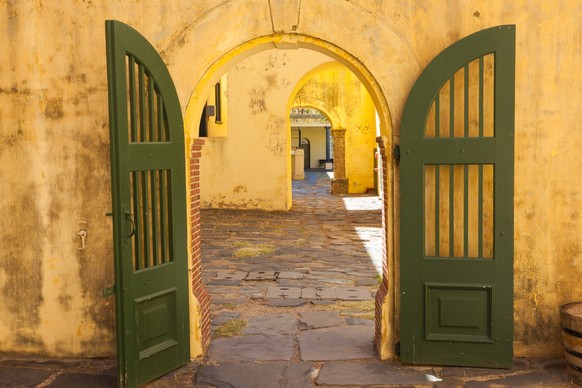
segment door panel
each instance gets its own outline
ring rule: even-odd
[[[138,33],[130,27],[115,21],[106,21],[111,147],[112,189],[114,230],[119,384],[123,387],[132,387],[146,383],[186,363],[189,358],[188,275],[187,264],[185,154],[182,115],[176,91],[168,71],[155,49]]]
[[[400,193],[401,197],[401,354],[403,362],[413,363],[498,367],[510,367],[512,363],[513,331],[513,169],[515,26],[499,26],[476,33],[450,46],[433,60],[415,83],[404,110],[401,131]]]

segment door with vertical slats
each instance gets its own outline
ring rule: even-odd
[[[189,358],[189,337],[186,210],[185,155],[182,113],[174,85],[167,69],[157,52],[140,34],[125,24],[114,21],[106,21],[111,147],[111,159],[115,257],[117,334],[119,381],[120,387],[134,387],[150,381],[186,363]]]
[[[422,73],[412,89],[404,110],[401,128],[400,211],[401,321],[401,357],[403,362],[410,363],[497,367],[512,366],[513,330],[513,182],[515,26],[500,26],[478,32],[452,45],[436,57]]]

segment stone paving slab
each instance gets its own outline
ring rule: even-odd
[[[337,326],[341,324],[343,320],[336,311],[307,311],[301,313],[300,324],[306,329],[313,329],[320,328]]]
[[[248,318],[247,324],[242,333],[246,335],[254,334],[275,335],[291,335],[297,333],[297,320],[295,315],[289,314],[264,314],[262,315],[255,316]]]
[[[374,271],[350,271],[345,273],[348,275],[351,276],[366,278],[373,278],[378,274]]]
[[[481,388],[504,387],[558,387],[564,384],[564,381],[554,376],[536,371],[528,373],[513,375],[497,379],[482,381],[470,381],[465,384],[465,388]]]
[[[359,359],[374,359],[376,356],[373,346],[374,326],[349,325],[344,326],[309,330],[302,332],[297,336],[300,350],[300,356],[302,360],[309,361],[348,360]]]
[[[223,279],[212,279],[206,283],[210,286],[240,286],[243,282],[239,280]]]
[[[336,290],[333,288],[324,288],[320,287],[316,288],[307,287],[302,289],[302,293],[301,297],[304,299],[313,299],[317,300],[324,299],[333,299],[331,300],[337,299]]]
[[[305,305],[307,302],[307,300],[301,299],[270,299],[267,305],[271,307],[297,307]]]
[[[211,298],[211,304],[216,305],[238,305],[246,303],[247,299],[245,298]]]
[[[567,362],[563,358],[559,360],[551,360],[547,362],[543,363],[543,369],[544,371],[560,378],[565,381],[570,381],[570,377],[567,370]],[[578,372],[577,376],[582,377],[582,373]],[[582,379],[580,379],[579,384],[582,385]]]
[[[336,279],[322,279],[318,280],[322,283],[329,284],[345,285],[349,285],[353,284],[353,281],[348,279],[340,279],[334,278]]]
[[[367,278],[363,279],[359,279],[356,281],[356,285],[359,286],[379,286],[378,279],[374,278]]]
[[[224,271],[217,271],[216,276],[212,279],[219,280],[243,280],[248,274],[246,271],[228,270]]]
[[[304,275],[300,272],[286,271],[280,271],[278,275],[278,279],[302,279]]]
[[[384,386],[395,385],[399,386],[410,385],[430,385],[441,380],[435,376],[425,373],[398,367],[391,363],[386,363],[377,361],[369,363],[332,362],[324,364],[318,376],[317,381],[318,385],[354,386],[369,385],[380,385]]]
[[[250,281],[258,281],[271,280],[275,280],[277,276],[275,271],[250,271],[245,280]]]
[[[375,324],[374,320],[360,318],[354,317],[347,317],[346,320],[346,324],[349,325],[363,325],[372,326]]]
[[[277,285],[280,287],[297,287],[301,288],[306,286],[309,283],[303,279],[277,279]]]
[[[23,368],[13,367],[0,367],[0,386],[13,387],[34,387],[48,378],[48,377],[54,373],[50,370],[41,370],[22,367]]]
[[[266,299],[297,299],[301,298],[301,288],[295,287],[289,287],[271,286],[267,288]]]
[[[482,376],[486,376],[491,375],[491,369],[484,368],[462,367],[443,367],[438,375],[444,378],[452,377],[457,378],[478,378]],[[495,369],[497,375],[508,375],[513,373],[514,371],[510,369]]]
[[[223,338],[219,338],[212,341],[208,351],[208,360],[219,362],[232,361],[290,361],[293,355],[293,345],[294,337],[290,335],[277,335],[273,336],[259,335],[244,335],[246,336]]]
[[[52,388],[77,388],[81,387],[86,388],[112,388],[117,386],[117,376],[105,375],[96,375],[76,373],[68,373],[60,375],[51,383],[46,386]]]
[[[337,287],[336,290],[336,294],[338,299],[348,301],[360,301],[373,299],[370,291],[368,288],[360,287]]]
[[[254,287],[239,287],[238,290],[240,293],[246,296],[251,296],[257,294],[257,293],[264,294],[265,289],[263,288],[265,287],[256,287],[252,286]]]
[[[335,278],[338,274],[337,272],[327,271],[323,271],[313,270],[309,272],[308,276],[311,277],[315,278],[324,279]]]
[[[311,363],[307,362],[299,362],[295,363],[283,362],[271,362],[266,364],[250,363],[224,363],[220,365],[210,365],[200,367],[196,380],[196,386],[203,386],[205,383],[211,386],[220,387],[253,388],[262,387],[302,388],[312,386],[310,377],[313,367]]]
[[[336,303],[336,300],[329,299],[321,300],[317,300],[313,299],[315,300],[310,300],[309,303],[314,305],[319,306],[331,305]]]
[[[211,294],[216,295],[220,294],[224,295],[228,295],[237,296],[239,289],[238,287],[213,285],[208,285],[207,289]]]

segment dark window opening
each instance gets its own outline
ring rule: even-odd
[[[221,105],[221,84],[219,81],[215,86],[215,122],[220,124],[221,122],[222,124]]]
[[[199,128],[199,137],[208,137],[208,123],[207,108],[207,104],[205,104],[204,108],[202,111]]]

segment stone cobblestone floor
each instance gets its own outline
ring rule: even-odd
[[[313,306],[338,301],[372,301],[379,284],[382,246],[381,235],[381,202],[379,197],[369,195],[347,196],[333,196],[329,194],[330,179],[325,172],[307,172],[305,180],[294,184],[292,209],[288,212],[242,211],[232,210],[203,210],[201,215],[202,235],[203,279],[212,297],[213,312],[217,313],[225,308],[236,310],[238,305],[245,312],[264,306],[283,307]]]
[[[324,171],[308,171],[304,181],[294,182],[292,209],[288,212],[275,212],[224,210],[204,210],[201,215],[202,235],[203,279],[211,295],[212,341],[205,358],[191,363],[147,385],[151,388],[168,387],[230,387],[234,388],[267,387],[432,387],[436,388],[535,387],[575,387],[568,377],[564,360],[516,359],[511,370],[425,366],[419,367],[379,361],[373,347],[374,325],[374,295],[378,287],[381,264],[381,201],[374,195],[334,196],[329,194],[330,180]],[[116,387],[116,360],[26,360],[0,357],[0,387]]]

